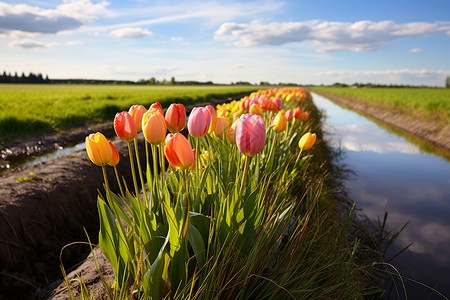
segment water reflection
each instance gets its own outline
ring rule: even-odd
[[[450,233],[450,163],[441,157],[423,152],[420,147],[380,127],[371,121],[355,113],[337,106],[327,99],[314,94],[313,98],[317,107],[324,110],[327,117],[324,126],[326,138],[331,145],[344,151],[342,162],[348,168],[355,171],[356,175],[344,180],[344,186],[350,197],[372,221],[376,221],[383,216],[386,209],[389,214],[388,223],[392,229],[410,222],[399,238],[402,245],[413,243],[407,252],[399,256],[396,260],[403,275],[409,276],[421,282],[433,285],[439,281],[439,290],[448,296],[450,292]],[[417,293],[426,296],[428,290]]]

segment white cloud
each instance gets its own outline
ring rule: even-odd
[[[139,38],[152,35],[152,32],[149,31],[145,29],[139,28],[121,28],[110,32],[110,36],[111,35],[118,38]]]
[[[7,45],[14,48],[31,49],[37,49],[48,48],[58,45],[55,43],[44,43],[42,42],[29,39],[25,39],[21,40],[15,40],[11,42]]]
[[[64,0],[63,4],[59,5],[54,9],[43,9],[39,7],[22,4],[12,5],[4,2],[0,2],[0,34],[7,35],[17,32],[48,34],[55,34],[60,31],[76,29],[94,18],[98,15],[108,15],[109,13],[106,8],[109,4],[105,1],[95,4],[88,0]]]
[[[411,49],[407,52],[412,53],[418,53],[423,52],[423,49],[419,48],[415,48]]]
[[[65,44],[65,45],[70,46],[80,45],[85,44],[81,41],[67,41]]]
[[[368,51],[375,50],[381,47],[389,41],[401,37],[413,37],[426,36],[450,30],[449,24],[438,22],[434,23],[416,22],[412,23],[398,24],[392,21],[382,21],[378,22],[368,21],[359,21],[354,23],[346,22],[332,22],[316,20],[300,22],[271,23],[265,24],[258,21],[253,21],[247,24],[230,23],[232,22],[223,23],[215,33],[215,39],[241,47],[245,47],[263,45],[280,45],[298,42],[311,41],[317,48],[318,52],[327,52],[348,50],[353,51]]]

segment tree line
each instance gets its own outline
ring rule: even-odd
[[[19,76],[16,71],[13,76],[11,73],[6,73],[6,71],[4,71],[0,76],[0,83],[50,83],[50,81],[47,74],[44,79],[43,74],[39,73],[37,74],[31,73],[26,76],[24,72]]]

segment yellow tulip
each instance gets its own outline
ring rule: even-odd
[[[111,161],[112,157],[112,152],[111,147],[108,141],[102,133],[98,132],[97,133],[88,135],[85,140],[86,144],[86,150],[88,155],[90,159],[95,165],[100,166],[105,166]]]
[[[309,150],[314,144],[316,139],[316,135],[315,133],[311,134],[312,133],[308,132],[304,134],[299,141],[298,145],[301,150]]]

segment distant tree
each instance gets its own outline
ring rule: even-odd
[[[446,82],[446,86],[445,84],[446,88],[450,88],[450,77],[448,76],[447,75]]]
[[[171,77],[170,84],[171,85],[175,85],[176,84],[175,77]]]

